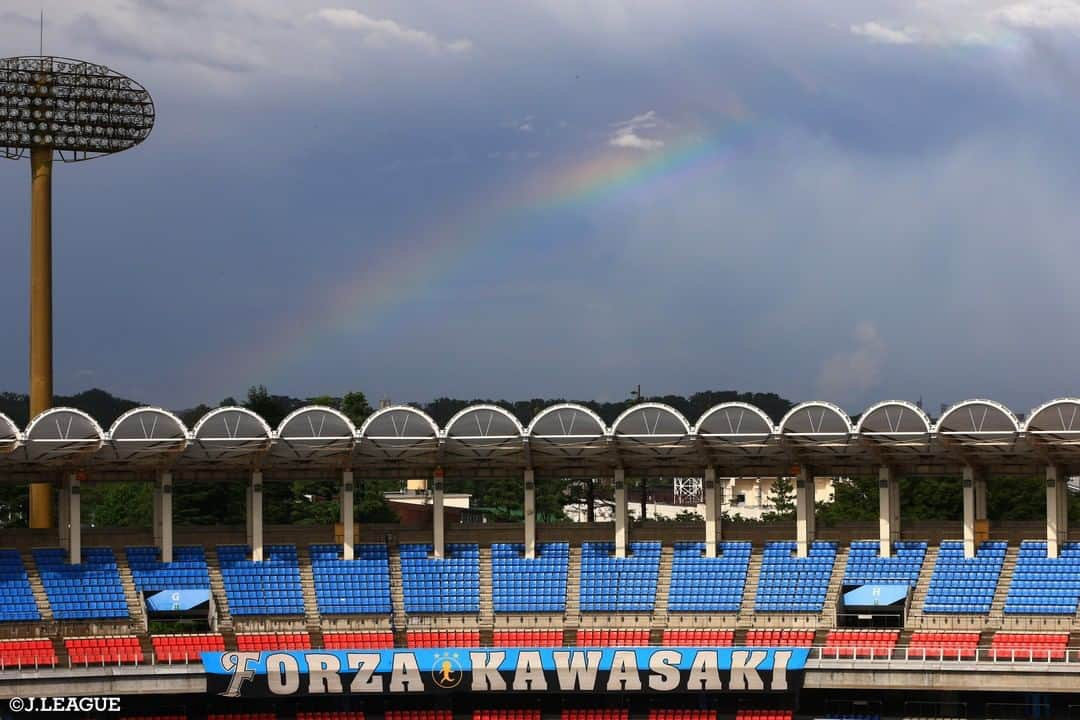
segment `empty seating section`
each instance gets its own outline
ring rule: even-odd
[[[649,720],[714,720],[718,717],[716,711],[712,710],[669,709],[650,709],[648,717]]]
[[[70,638],[65,640],[65,646],[72,664],[95,664],[142,663],[144,659],[139,640],[136,636],[114,636],[108,637]]]
[[[391,604],[388,551],[385,545],[373,544],[364,544],[354,546],[354,560],[341,559],[342,549],[341,545],[311,545],[310,550],[312,571],[318,607],[321,614],[390,614]]]
[[[475,710],[473,713],[473,720],[541,720],[541,711],[538,709],[502,709],[500,710]]]
[[[604,612],[611,611],[634,612],[652,612],[654,605],[659,569],[661,549],[660,542],[630,542],[630,556],[625,558],[613,558],[614,543],[604,542],[587,542],[582,544],[582,559],[580,583],[580,610],[584,612]]]
[[[773,542],[767,544],[764,550],[754,610],[811,613],[822,612],[836,556],[836,545],[830,542],[816,542],[812,544],[806,558],[795,558],[796,542]]]
[[[229,610],[232,615],[300,615],[304,613],[303,594],[295,545],[272,545],[265,547],[264,561],[256,562],[249,560],[250,550],[247,546],[219,546],[217,552]]]
[[[453,720],[452,710],[446,709],[438,710],[387,710],[384,714],[384,720]]]
[[[668,609],[673,612],[737,612],[741,605],[751,551],[751,544],[747,542],[718,542],[718,556],[714,558],[704,557],[705,543],[695,542],[677,542],[674,547],[671,582]]]
[[[725,647],[733,645],[734,635],[734,630],[726,629],[673,629],[663,631],[663,645],[670,646],[707,647]]]
[[[609,646],[628,647],[649,646],[649,629],[603,629],[599,630],[590,629],[577,631],[577,645],[581,647],[605,647]]]
[[[48,639],[30,639],[26,640],[6,640],[0,641],[0,669],[20,667],[54,666],[57,662],[57,657],[52,641]]]
[[[898,641],[899,635],[899,630],[845,630],[830,630],[826,639],[825,647],[821,650],[822,657],[831,658],[889,658]]]
[[[754,709],[745,709],[737,711],[736,716],[736,720],[792,720],[794,711],[788,710]]]
[[[394,647],[394,641],[393,632],[351,632],[323,633],[323,646],[327,649],[389,649]]]
[[[1024,541],[1021,545],[1003,611],[1008,614],[1055,614],[1072,615],[1076,613],[1080,592],[1080,543],[1063,543],[1058,558],[1047,558],[1047,542]]]
[[[1065,660],[1069,637],[1067,633],[1044,634],[997,632],[993,637],[991,647],[991,657],[996,660]]]
[[[625,709],[563,709],[561,716],[562,720],[629,720],[629,711]]]
[[[907,653],[909,658],[926,659],[962,660],[975,658],[979,639],[979,632],[914,632],[908,642]]]
[[[135,587],[138,592],[160,590],[203,589],[210,590],[210,579],[203,549],[199,546],[174,547],[173,562],[164,564],[160,560],[160,550],[155,547],[127,547],[126,553]]]
[[[563,630],[495,630],[493,634],[493,646],[500,647],[558,647],[563,645]]]
[[[923,613],[985,614],[989,612],[1000,574],[1006,551],[1006,543],[1002,541],[983,542],[977,547],[975,558],[965,559],[963,553],[963,543],[959,541],[943,541],[924,602]]]
[[[296,712],[296,720],[364,720],[364,713],[361,711],[314,711],[302,712]]]
[[[537,557],[531,560],[523,558],[524,544],[492,544],[492,590],[494,611],[507,613],[528,612],[561,612],[565,609],[569,548],[568,543],[542,543],[537,545]]]
[[[306,650],[311,648],[310,636],[305,632],[277,632],[275,633],[244,633],[236,635],[237,649],[242,651]]]
[[[276,713],[214,713],[206,715],[207,720],[276,720]]]
[[[0,550],[0,621],[40,621],[40,616],[28,578],[27,572],[20,554],[17,550]]]
[[[405,611],[410,614],[479,613],[479,550],[477,544],[447,544],[446,557],[442,559],[430,557],[433,547],[429,544],[401,544],[400,549],[401,566]]]
[[[471,648],[480,647],[479,630],[453,630],[439,629],[426,631],[412,630],[407,632],[408,648]]]
[[[880,556],[880,544],[876,541],[853,541],[851,545],[843,581],[843,585],[886,584],[907,584],[910,588],[916,585],[922,566],[927,547],[927,542],[893,542],[893,556],[888,558]]]
[[[155,658],[160,662],[196,662],[200,660],[200,652],[223,652],[225,648],[223,637],[219,634],[184,634],[182,635],[156,635],[151,637],[151,642]]]
[[[34,561],[37,567],[55,619],[60,620],[129,618],[129,612],[112,548],[84,548],[82,552],[82,563],[75,565],[67,563],[67,553],[60,548],[33,549]]]
[[[814,630],[778,629],[752,629],[747,631],[744,645],[750,647],[809,647],[813,644]]]

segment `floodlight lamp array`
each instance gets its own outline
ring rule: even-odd
[[[51,57],[14,57],[0,59],[0,154],[11,159],[23,158],[35,148],[51,148],[55,157],[63,161],[76,161],[127,150],[144,141],[152,130],[155,118],[154,105],[149,93],[137,82],[104,66],[71,59]]]

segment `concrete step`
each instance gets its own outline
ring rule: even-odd
[[[321,616],[318,609],[317,600],[314,587],[314,581],[309,550],[306,546],[298,546],[297,551],[300,577],[303,594],[305,623],[309,629],[309,633],[318,630],[321,638]]]
[[[405,604],[403,590],[403,583],[398,543],[394,542],[388,545],[392,608],[391,624],[396,633],[395,638],[398,647],[406,647],[405,629],[407,621],[405,610]]]
[[[754,605],[760,578],[763,548],[752,551],[748,567],[743,597],[738,620],[738,625],[745,628],[751,626],[754,612]]]
[[[209,546],[204,549],[209,572],[211,593],[215,606],[218,622],[217,630],[223,634],[232,634],[234,626],[231,614],[229,609],[218,557],[214,547]],[[231,648],[227,645],[227,649],[235,649],[235,638],[233,635],[233,644]]]
[[[486,631],[490,638],[494,623],[493,596],[493,565],[491,547],[488,545],[479,547],[479,622],[482,639]]]
[[[140,632],[146,632],[148,625],[143,602],[135,588],[134,581],[127,561],[126,554],[121,551],[116,551],[116,557],[118,570],[128,607],[131,621]]]
[[[911,605],[908,614],[908,623],[915,625],[919,624],[922,618],[922,612],[933,572],[939,553],[939,546],[931,545],[927,549],[923,564],[912,597]]]
[[[54,618],[48,601],[48,597],[41,581],[40,574],[35,563],[31,552],[25,551],[20,554],[27,572],[29,583],[31,587],[39,613],[43,621],[52,621]]]

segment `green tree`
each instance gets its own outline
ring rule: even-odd
[[[773,509],[769,512],[763,514],[763,520],[780,520],[794,518],[796,508],[796,498],[794,485],[788,477],[778,477],[773,483],[768,496],[769,501]]]
[[[372,414],[373,410],[368,402],[364,393],[359,391],[348,392],[342,399],[340,410],[352,421],[355,426],[359,428],[368,417]]]

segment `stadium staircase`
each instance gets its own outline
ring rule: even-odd
[[[819,617],[819,628],[826,629],[838,627],[838,610],[842,581],[846,572],[850,550],[850,544],[841,544],[838,548],[822,612]]]
[[[756,552],[752,550],[748,567],[743,597],[738,620],[738,627],[744,630],[752,626],[755,615],[754,607],[760,578],[763,556],[760,546]],[[736,638],[740,637],[737,632]]]
[[[670,545],[662,545],[654,607],[650,620],[650,645],[663,645],[663,635],[668,626],[668,607],[671,583],[674,552],[674,547]]]
[[[308,546],[297,546],[297,553],[301,586],[303,591],[304,607],[304,616],[305,626],[310,638],[313,647],[318,648],[323,647],[323,638],[321,616],[318,609],[310,552]]]
[[[484,646],[490,646],[493,640],[494,624],[493,593],[493,574],[492,551],[490,545],[479,547],[479,621],[480,644]]]
[[[567,647],[575,647],[577,642],[577,632],[581,622],[580,607],[580,591],[582,556],[582,550],[580,544],[570,546],[568,564],[566,604],[563,635],[563,645]]]
[[[1004,606],[1015,570],[1019,553],[1019,545],[1010,545],[1007,549],[998,582],[992,602],[989,617],[984,621],[984,626],[992,630],[1000,629],[1003,625],[1004,617]]]
[[[136,590],[133,577],[128,562],[126,552],[115,551],[117,567],[120,578],[132,625],[138,629],[140,635],[148,631],[148,622],[141,598]]]
[[[22,551],[21,556],[22,560],[27,572],[28,578],[41,619],[45,622],[50,622],[54,620],[51,608],[49,604],[47,595],[41,580],[40,574],[35,563],[31,552],[27,551]]]
[[[391,625],[395,641],[395,647],[408,647],[406,629],[407,625],[399,545],[395,538],[388,541],[388,551],[391,591],[391,602],[392,606]]]
[[[235,649],[235,643],[234,626],[228,604],[216,549],[213,545],[207,545],[204,551],[210,579],[211,595],[214,602],[217,620],[217,628],[210,628],[216,630],[226,636],[226,649]],[[230,646],[229,642],[230,637],[233,642]]]
[[[916,627],[920,626],[924,617],[923,612],[924,603],[928,592],[931,578],[938,559],[939,551],[939,544],[930,544],[927,549],[921,570],[913,592],[906,625]]]

